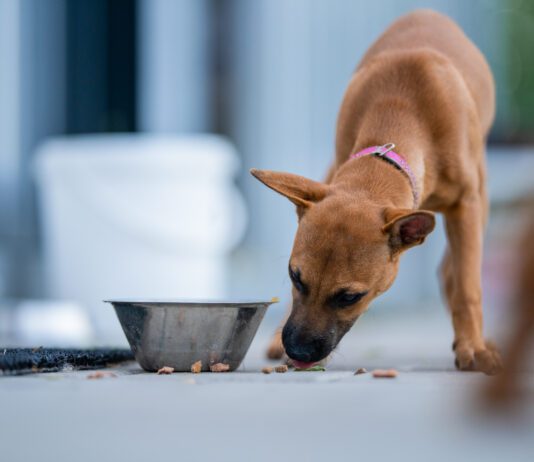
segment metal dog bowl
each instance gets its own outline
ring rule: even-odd
[[[177,371],[190,371],[191,365],[201,359],[203,371],[209,371],[209,366],[218,363],[228,364],[231,370],[237,369],[242,361],[265,314],[267,307],[276,301],[233,302],[199,302],[107,300],[114,308],[136,359],[146,371],[156,371],[164,366],[171,366]]]

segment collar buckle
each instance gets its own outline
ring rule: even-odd
[[[381,146],[377,147],[376,151],[373,154],[377,155],[381,157],[384,157],[387,153],[391,151],[395,148],[395,144],[393,143],[388,143]]]

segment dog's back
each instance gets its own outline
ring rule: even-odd
[[[495,111],[494,84],[491,72],[483,55],[464,33],[456,23],[446,16],[431,10],[417,10],[398,19],[387,29],[366,53],[359,66],[360,69],[382,53],[430,51],[441,54],[455,66],[462,76],[475,102],[483,130],[487,133],[493,120]]]
[[[336,135],[336,168],[343,164],[354,149],[382,143],[384,139],[394,139],[413,170],[425,181],[422,187],[427,197],[420,207],[436,211],[444,211],[458,200],[467,183],[484,194],[485,174],[484,142],[494,117],[495,107],[495,92],[492,74],[483,55],[452,20],[442,14],[427,10],[419,10],[399,18],[383,33],[364,56],[350,82],[340,109]]]

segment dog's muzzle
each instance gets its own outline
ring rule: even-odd
[[[331,353],[334,344],[329,340],[322,337],[316,337],[301,331],[288,322],[284,328],[282,334],[282,342],[287,355],[292,359],[305,363],[318,362],[325,358]]]

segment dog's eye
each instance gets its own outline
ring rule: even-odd
[[[344,290],[341,290],[330,298],[329,304],[336,308],[342,308],[350,306],[356,303],[362,299],[368,292],[351,293]]]
[[[307,294],[307,286],[302,282],[300,272],[298,269],[295,272],[289,265],[289,275],[292,282],[294,286],[297,290],[303,294]]]

